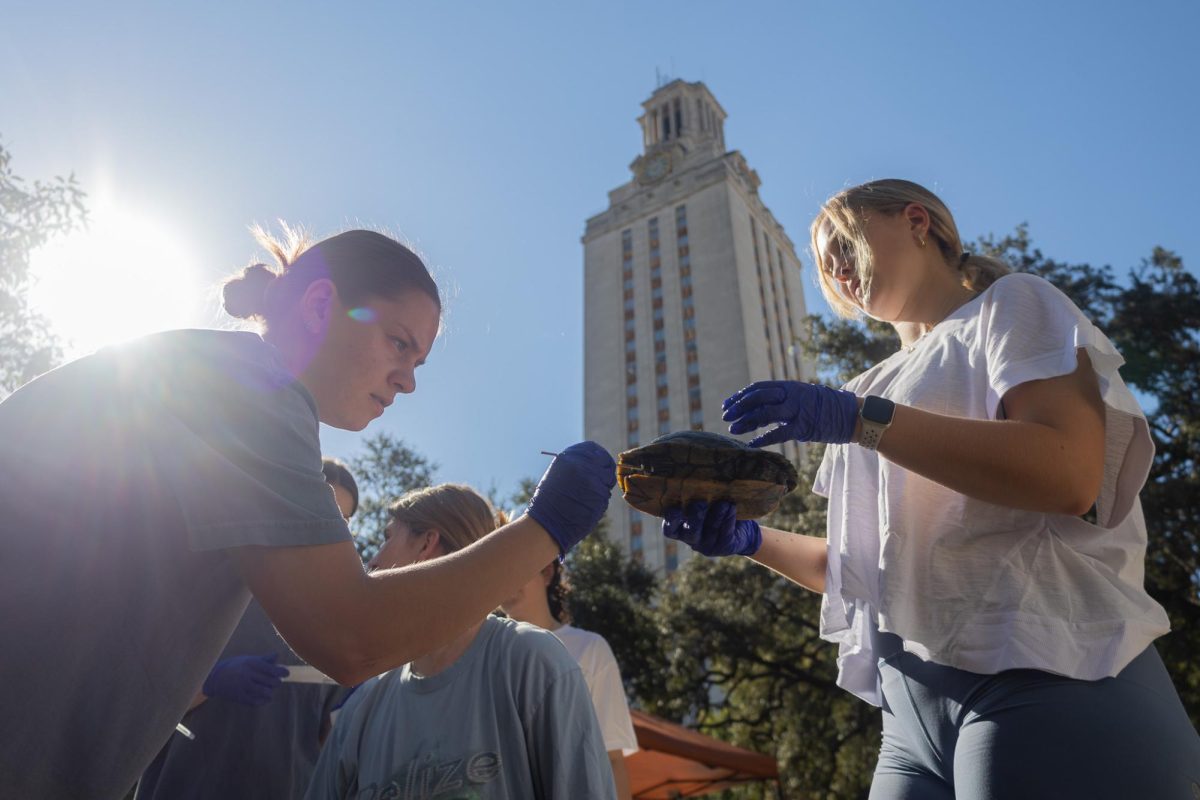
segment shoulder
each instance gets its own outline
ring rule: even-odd
[[[581,662],[584,658],[606,661],[615,660],[610,646],[604,637],[597,633],[569,625],[564,625],[553,633],[561,639],[568,650]]]
[[[185,378],[192,374],[218,374],[241,383],[248,388],[280,388],[292,384],[294,379],[284,367],[278,350],[253,332],[192,329],[169,331],[151,335],[117,347],[116,354],[127,358],[140,367],[158,364],[171,373]]]
[[[980,295],[981,305],[994,307],[999,306],[1023,305],[1054,306],[1075,310],[1074,304],[1062,291],[1049,281],[1039,276],[1027,273],[1011,273],[998,279]]]
[[[532,624],[490,615],[485,624],[493,629],[488,644],[489,648],[510,661],[529,669],[545,670],[556,674],[578,669],[577,665],[558,638],[552,633]]]

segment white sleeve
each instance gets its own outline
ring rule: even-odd
[[[1107,337],[1059,290],[1040,277],[1015,273],[1001,278],[988,291],[980,315],[981,339],[988,380],[987,410],[990,418],[998,419],[1004,394],[1022,383],[1072,374],[1077,368],[1078,350],[1086,351],[1096,375],[1106,410],[1106,445],[1104,481],[1098,503],[1098,523],[1103,527],[1114,527],[1128,516],[1149,473],[1154,450],[1147,423],[1136,399],[1125,385],[1118,371],[1124,360]]]
[[[601,637],[597,636],[592,647],[593,668],[589,684],[590,693],[607,751],[620,750],[627,756],[639,750],[618,665],[607,642]]]

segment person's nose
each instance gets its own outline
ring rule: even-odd
[[[392,375],[391,383],[398,393],[408,394],[414,392],[416,387],[415,374],[415,368],[409,365],[405,365],[395,371]]]

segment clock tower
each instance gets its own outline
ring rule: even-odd
[[[723,129],[726,113],[704,83],[675,80],[660,87],[641,107],[642,152],[630,165],[633,179],[609,192],[609,208],[588,220],[584,237],[584,435],[616,453],[676,430],[728,431],[720,418],[722,399],[756,379],[806,379],[814,373],[797,348],[806,307],[795,246],[759,196],[760,179],[738,151],[727,151]],[[631,509],[617,497],[607,513],[613,540],[652,567],[673,571],[691,552],[660,535],[658,520]],[[795,442],[775,448],[795,461],[802,456]]]
[[[663,87],[643,104],[644,112],[638,121],[642,128],[644,152],[629,165],[640,185],[652,185],[683,168],[685,164],[718,157],[724,153],[723,125],[726,113],[703,83],[687,83],[677,80]]]

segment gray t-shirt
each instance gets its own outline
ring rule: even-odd
[[[136,800],[274,800],[300,797],[307,787],[320,752],[320,734],[338,700],[348,691],[339,686],[285,682],[275,690],[269,703],[256,707],[212,697],[185,716],[183,721],[196,739],[173,735],[140,779]],[[280,637],[259,603],[252,599],[220,658],[278,653],[277,663],[285,667],[305,664]]]
[[[416,677],[409,665],[389,672],[372,685],[360,688],[346,705],[321,756],[306,797],[311,800],[409,798],[445,800],[497,798],[529,800],[615,797],[612,771],[581,670],[553,634],[524,623],[489,616],[465,653],[451,667],[432,677]]]
[[[120,799],[170,737],[245,609],[249,594],[224,548],[252,544],[274,546],[333,543],[350,537],[322,473],[315,403],[286,371],[276,350],[255,334],[212,331],[174,331],[151,336],[80,359],[35,380],[0,403],[0,638],[0,788],[13,797]]]

